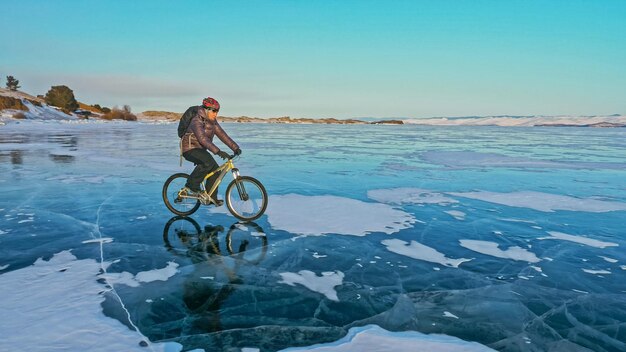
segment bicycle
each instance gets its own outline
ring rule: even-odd
[[[214,171],[206,175],[201,183],[201,191],[197,194],[189,193],[186,186],[189,175],[185,173],[177,173],[172,175],[165,181],[162,192],[162,197],[167,208],[176,215],[188,216],[194,213],[202,205],[209,205],[216,202],[210,196],[220,184],[227,173],[231,171],[233,179],[229,184],[225,192],[225,202],[230,213],[241,221],[251,221],[257,219],[265,212],[268,202],[267,192],[261,182],[251,176],[240,176],[239,171],[233,163],[234,156],[230,156],[225,162]],[[207,192],[206,185],[207,179],[219,171],[219,176],[212,187]]]

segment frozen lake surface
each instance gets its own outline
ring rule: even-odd
[[[188,162],[179,167],[176,126],[138,123],[71,123],[27,121],[0,126],[0,336],[0,350],[111,350],[300,351],[626,351],[626,129],[420,126],[224,124],[225,130],[242,146],[243,156],[235,162],[242,174],[262,180],[270,196],[267,213],[254,223],[241,224],[223,208],[203,207],[189,219],[175,218],[161,201],[161,185],[171,173],[192,170]]]

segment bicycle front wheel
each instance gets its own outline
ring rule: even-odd
[[[267,207],[268,199],[267,193],[263,185],[257,180],[248,176],[240,176],[229,184],[226,190],[225,197],[225,201],[230,212],[237,218],[244,221],[251,221],[260,217],[265,211]]]
[[[168,209],[175,214],[183,216],[187,216],[192,214],[200,207],[200,201],[196,198],[189,197],[181,191],[185,186],[189,175],[182,173],[178,173],[169,177],[164,184],[162,192],[162,196],[165,204]]]

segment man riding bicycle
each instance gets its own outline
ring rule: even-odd
[[[202,198],[203,203],[212,203],[219,207],[223,204],[223,200],[217,200],[217,187],[211,196],[201,191],[200,184],[206,175],[218,168],[218,164],[207,150],[226,160],[230,155],[220,149],[212,142],[215,135],[237,155],[241,155],[241,150],[237,144],[226,133],[219,124],[217,120],[217,115],[221,106],[214,98],[208,97],[203,100],[202,106],[193,106],[188,109],[195,109],[195,113],[181,140],[182,156],[187,160],[197,165],[190,175],[186,185],[185,191],[190,195],[194,195]],[[217,179],[218,173],[207,179],[206,189],[208,192]]]

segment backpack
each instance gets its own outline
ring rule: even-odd
[[[189,108],[188,108],[182,116],[179,122],[178,129],[178,134],[179,138],[182,138],[186,132],[190,124],[192,119],[196,114],[197,110],[197,106],[193,106]]]

